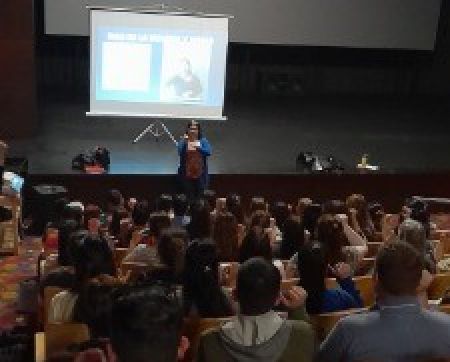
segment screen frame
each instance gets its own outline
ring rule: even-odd
[[[208,18],[218,18],[233,19],[234,16],[227,14],[210,14],[199,12],[195,12],[187,11],[177,7],[170,7],[163,4],[159,4],[155,6],[143,7],[127,7],[86,6],[89,11],[89,42],[90,64],[89,68],[90,84],[90,94],[93,90],[92,87],[93,67],[91,63],[92,59],[92,15],[93,11],[124,12],[139,14],[152,14],[172,16],[182,16]],[[224,121],[228,119],[224,114],[226,87],[226,79],[229,50],[229,36],[225,48],[225,67],[223,77],[223,93],[224,95],[222,107],[222,116],[182,116],[166,114],[155,114],[119,112],[102,112],[88,111],[84,114],[89,117],[117,117],[155,119],[177,119],[184,120],[188,119],[205,120],[211,120]],[[92,109],[91,98],[88,107]]]

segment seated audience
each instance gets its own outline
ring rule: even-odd
[[[335,265],[340,262],[346,262],[350,264],[353,269],[357,269],[358,264],[364,257],[368,250],[366,240],[354,231],[349,225],[347,221],[347,216],[342,214],[333,215],[329,214],[324,214],[318,219],[317,230],[317,239],[324,247],[326,255],[326,260],[327,264]]]
[[[353,194],[347,198],[346,203],[347,208],[349,213],[349,224],[353,230],[360,234],[364,236],[370,241],[375,241],[375,228],[369,212],[367,201],[366,201],[364,196],[360,194]]]
[[[75,239],[73,237],[75,232],[79,231],[79,226],[75,220],[71,219],[68,219],[61,222],[59,229],[58,236],[58,264],[61,266],[73,266],[73,254],[74,250],[72,244]]]
[[[171,195],[165,194],[161,194],[158,199],[156,207],[157,211],[162,212],[169,216],[171,220],[173,217],[173,199]]]
[[[243,210],[241,198],[239,195],[235,194],[231,194],[226,197],[226,208],[228,212],[230,212],[236,217],[238,224],[244,224],[245,222],[244,212]]]
[[[303,214],[306,207],[312,204],[312,200],[309,198],[304,198],[304,197],[298,199],[297,204],[295,207],[294,215],[293,216],[297,221],[301,223],[303,218]]]
[[[424,361],[430,359],[438,359],[447,360],[450,356],[450,316],[439,312],[432,312],[421,308],[416,293],[422,275],[423,265],[423,260],[419,253],[410,245],[403,242],[392,242],[379,251],[376,262],[376,275],[375,279],[377,298],[380,308],[369,313],[355,314],[340,320],[327,338],[322,344],[317,358],[318,362],[333,361]]]
[[[188,202],[187,198],[185,194],[179,194],[174,197],[173,201],[173,205],[174,217],[172,221],[172,225],[176,227],[186,227],[190,222],[190,217],[188,214]]]
[[[422,272],[422,277],[417,290],[418,297],[422,306],[428,309],[428,299],[427,290],[432,282],[434,277],[431,275],[436,273],[436,264],[432,248],[426,239],[426,233],[421,223],[411,219],[406,219],[403,223],[399,225],[399,239],[413,246],[423,259],[424,268]]]
[[[243,240],[241,245],[239,249],[239,262],[242,263],[251,258],[256,257],[261,257],[271,262],[272,258],[271,237],[269,228],[264,229],[259,226],[253,226],[247,233]]]
[[[89,220],[92,219],[100,219],[101,211],[99,207],[95,205],[90,204],[85,207],[84,212],[83,219],[84,217],[84,229],[88,230],[89,229],[88,224]]]
[[[107,213],[112,214],[114,211],[125,208],[125,203],[124,198],[119,190],[115,189],[108,190],[106,202],[107,201],[106,205],[106,209]]]
[[[238,253],[239,249],[238,240],[238,224],[236,219],[234,215],[229,212],[224,212],[226,213],[221,213],[216,216],[214,226],[213,239],[216,245],[217,252],[219,261],[224,262],[232,262],[238,260]]]
[[[212,224],[210,210],[208,202],[204,199],[197,199],[191,206],[191,218],[190,223],[185,227],[188,232],[191,240],[196,240],[209,239],[211,236],[212,230]]]
[[[198,361],[296,361],[312,361],[313,359],[315,341],[313,329],[305,322],[284,320],[273,309],[282,298],[289,305],[286,297],[280,294],[280,285],[281,279],[279,271],[271,263],[259,258],[249,260],[240,266],[237,278],[237,286],[233,294],[239,304],[239,314],[219,328],[205,333],[201,338],[198,354]]]
[[[291,214],[289,207],[286,203],[282,201],[279,201],[274,203],[271,207],[270,212],[272,216],[275,220],[276,226],[281,233],[283,234],[286,221],[290,218]]]
[[[161,270],[166,275],[165,281],[171,284],[181,284],[183,277],[185,259],[186,249],[189,241],[187,233],[184,229],[178,228],[168,228],[162,232],[157,244],[159,258],[161,263]],[[161,272],[159,275],[164,275]]]
[[[308,313],[313,314],[325,313],[354,308],[359,308],[363,307],[363,303],[351,277],[351,269],[349,265],[344,263],[339,263],[335,265],[326,264],[326,253],[325,248],[318,242],[314,241],[307,244],[299,251],[298,258],[298,270],[300,278],[300,284],[306,291],[308,295],[306,302],[306,309]],[[336,279],[340,287],[335,289],[327,289],[325,281],[329,271]]]
[[[170,217],[164,212],[151,213],[149,220],[149,229],[135,233],[130,243],[130,253],[124,258],[123,262],[135,262],[144,263],[151,268],[161,267],[161,263],[157,249],[158,241],[163,231],[171,226]]]
[[[85,293],[87,286],[91,283],[102,283],[111,281],[116,275],[112,253],[106,241],[97,237],[90,236],[86,236],[82,241],[76,251],[74,263],[75,275],[73,287],[69,290],[61,292],[54,296],[50,303],[49,314],[49,323],[60,323],[73,321],[73,316],[74,308],[80,293]]]
[[[215,210],[216,206],[216,202],[217,198],[215,190],[207,189],[203,191],[202,197],[208,204],[210,212],[211,211]]]
[[[225,294],[219,284],[219,264],[215,246],[213,242],[201,241],[193,241],[186,250],[183,290],[184,313],[189,316],[212,317],[225,317],[233,314],[233,310],[230,301]]]
[[[305,240],[304,233],[301,223],[296,220],[290,217],[284,224],[284,232],[282,233],[282,237],[280,249],[280,255],[281,259],[289,259],[294,256],[303,245]]]
[[[111,324],[111,342],[113,350],[117,357],[117,362],[175,362],[182,359],[189,346],[189,341],[181,335],[183,316],[178,300],[172,295],[160,287],[154,286],[141,290],[137,290],[119,297],[113,302]]]
[[[316,236],[316,232],[317,224],[318,220],[322,213],[322,208],[320,204],[312,203],[305,207],[303,211],[302,220],[302,227],[305,232],[305,241],[313,240]]]

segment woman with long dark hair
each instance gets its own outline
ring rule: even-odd
[[[216,245],[219,260],[222,262],[232,262],[237,261],[239,248],[238,241],[238,224],[236,218],[233,214],[229,212],[217,214],[214,226],[213,238]]]
[[[351,270],[349,265],[344,263],[339,263],[335,265],[331,265],[326,262],[326,253],[323,246],[319,242],[313,241],[303,246],[300,250],[298,256],[298,270],[300,278],[300,284],[306,291],[308,295],[306,302],[306,309],[308,313],[315,314],[331,312],[353,308],[361,308],[363,303],[351,277]],[[326,288],[325,280],[327,276],[328,270],[330,270],[341,288],[329,289]]]
[[[183,292],[183,296],[184,310],[186,315],[197,315],[201,317],[223,317],[233,315],[232,305],[222,290],[219,284],[219,273],[218,268],[219,264],[214,243],[203,241],[194,241],[189,246],[186,251]]]

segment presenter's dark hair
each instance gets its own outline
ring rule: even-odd
[[[200,123],[194,120],[192,120],[188,122],[186,129],[186,133],[188,133],[189,129],[193,126],[196,126],[198,130],[198,139],[201,139],[203,137],[201,128]]]

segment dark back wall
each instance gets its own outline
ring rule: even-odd
[[[35,81],[34,20],[34,0],[1,0],[0,5],[0,106],[1,111],[0,122],[0,139],[9,139],[31,135],[36,128],[37,118],[36,86]]]
[[[334,48],[326,47],[296,47],[238,44],[230,44],[227,77],[227,90],[229,95],[298,96],[337,95],[355,94],[360,95],[402,96],[406,97],[418,95],[446,95],[450,93],[450,36],[449,31],[450,5],[448,1],[443,1],[435,51],[431,52],[367,49]],[[42,89],[53,91],[70,90],[71,94],[75,91],[87,100],[89,85],[89,41],[87,37],[64,36],[47,36],[43,34],[43,21],[40,19],[38,51],[39,66],[38,77]]]

